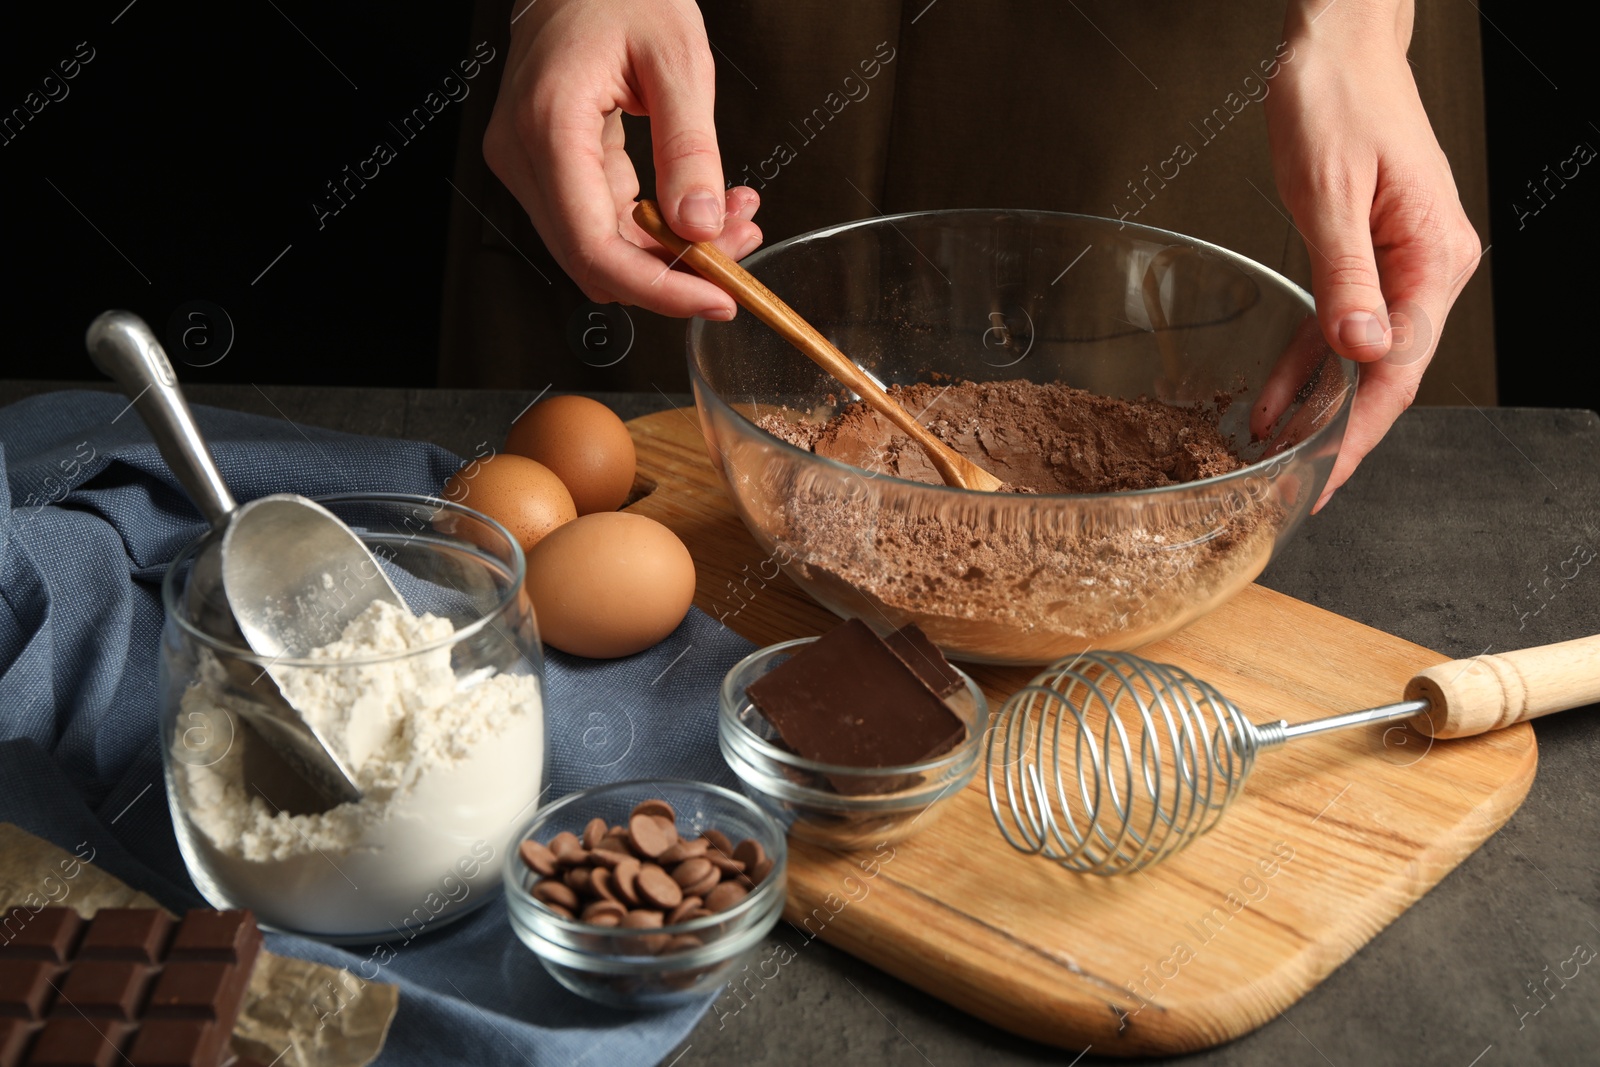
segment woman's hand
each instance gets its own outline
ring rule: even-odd
[[[505,73],[483,144],[488,165],[524,207],[552,254],[592,301],[619,301],[678,317],[733,318],[734,300],[709,281],[664,267],[668,257],[632,220],[631,211],[639,190],[638,177],[625,151],[621,114],[650,115],[657,177],[656,196],[673,231],[692,241],[714,241],[724,253],[740,259],[761,243],[760,230],[751,220],[760,202],[756,191],[742,186],[725,191],[713,120],[714,66],[698,7],[689,0],[517,0]]]
[[[1411,35],[1413,6],[1410,0],[1292,0],[1284,34],[1293,49],[1265,103],[1277,187],[1307,245],[1319,322],[1328,342],[1340,355],[1361,363],[1358,388],[1346,436],[1319,509],[1413,400],[1449,311],[1480,258],[1480,242],[1460,204],[1451,171],[1422,106],[1405,54]]]

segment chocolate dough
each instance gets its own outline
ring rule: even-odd
[[[939,484],[941,480],[918,446],[860,403],[851,403],[825,422],[789,410],[762,414],[757,424],[794,445],[863,468],[860,479],[782,461],[749,473],[748,503],[791,563],[785,568],[827,607],[894,626],[913,621],[955,659],[1040,663],[1087,648],[1130,648],[1166,635],[1180,622],[1223,601],[1259,574],[1289,513],[1283,505],[1303,488],[1293,476],[1279,485],[1268,472],[1173,497],[1131,498],[1117,504],[1001,493],[929,497],[874,474]],[[1008,483],[1015,494],[1107,492],[1162,487],[1233,472],[1245,464],[1215,426],[1228,397],[1219,396],[1214,406],[1182,408],[1151,400],[1121,401],[1056,384],[956,382],[890,388],[936,435]]]
[[[1244,465],[1217,429],[1215,411],[1143,399],[1131,401],[1103,396],[1058,383],[960,381],[891,386],[888,392],[946,444],[1003,480],[1010,491],[1046,493],[1094,493],[1153,488],[1225,474]],[[761,419],[762,428],[816,453],[868,470],[932,484],[943,484],[924,451],[881,415],[858,400],[823,425],[789,423],[774,415]]]

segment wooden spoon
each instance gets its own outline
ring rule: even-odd
[[[642,229],[695,271],[733,296],[737,303],[762,320],[922,447],[947,485],[974,490],[997,491],[1003,484],[999,479],[945,445],[890,396],[872,378],[756,278],[710,243],[689,243],[670,230],[654,201],[641,199],[634,209],[634,218]]]

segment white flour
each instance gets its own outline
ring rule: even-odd
[[[226,689],[222,667],[205,651],[199,678],[183,695],[170,765],[177,799],[195,832],[181,835],[197,884],[220,905],[252,908],[261,922],[284,929],[327,936],[410,936],[498,890],[503,849],[543,788],[544,728],[540,686],[532,675],[455,676],[449,643],[430,651],[374,664],[275,670],[285,695],[347,760],[364,799],[313,815],[289,815],[245,787],[243,743],[231,743],[221,758],[196,759],[185,747],[186,730],[230,731],[226,711],[242,698]],[[429,615],[417,617],[378,601],[349,623],[338,640],[313,651],[310,658],[338,661],[401,652],[449,638],[451,621]]]

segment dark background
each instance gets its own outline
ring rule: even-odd
[[[115,0],[87,5],[39,5],[11,13],[0,46],[0,114],[7,114],[85,40],[95,51],[59,102],[51,102],[0,150],[10,341],[0,349],[0,376],[96,379],[80,340],[90,318],[110,306],[142,314],[181,356],[167,329],[175,311],[196,300],[222,307],[234,326],[233,347],[214,365],[191,343],[184,380],[349,385],[430,386],[435,380],[445,236],[460,107],[451,103],[410,143],[389,130],[470,53],[470,4],[408,0],[315,5],[299,0],[258,0],[224,7],[185,0]],[[1570,157],[1579,141],[1600,148],[1585,36],[1536,5],[1482,2],[1492,221],[1485,239],[1493,272],[1501,404],[1600,408],[1600,376],[1574,370],[1590,343],[1578,329],[1596,298],[1588,245],[1600,228],[1600,160],[1586,168],[1520,220],[1517,205],[1536,207],[1526,185]],[[395,144],[399,156],[320,229],[311,202],[327,195],[323,184],[368,156],[379,139]],[[494,92],[503,66],[498,60],[469,84],[472,92]]]

